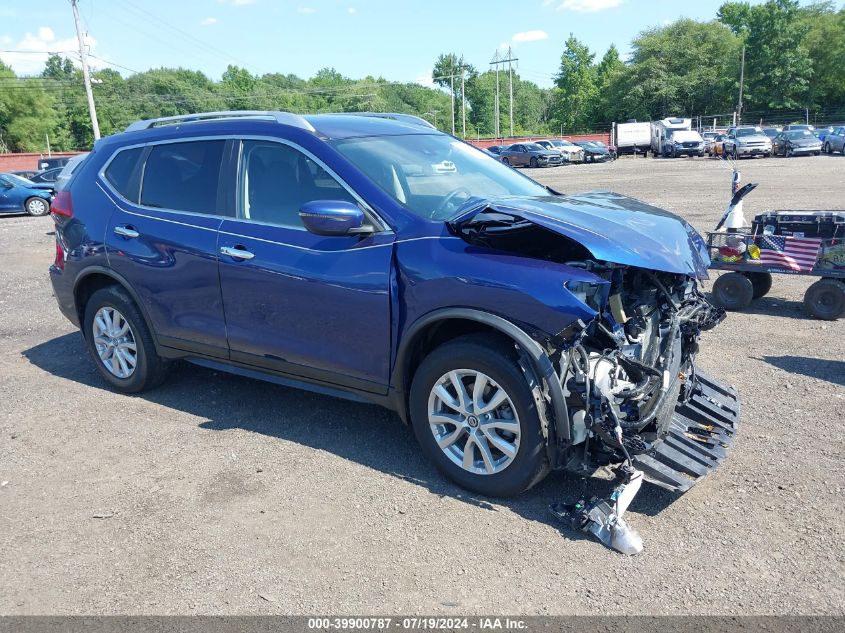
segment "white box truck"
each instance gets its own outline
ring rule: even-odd
[[[651,124],[648,122],[638,122],[634,119],[624,123],[614,123],[612,127],[611,140],[611,144],[615,145],[617,154],[647,154],[651,144]]]
[[[691,119],[671,117],[651,123],[651,149],[654,157],[703,156],[705,144],[703,139],[698,132],[692,130]]]

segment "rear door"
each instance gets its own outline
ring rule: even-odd
[[[329,169],[312,155],[291,144],[267,140],[245,140],[242,146],[239,171],[238,217],[225,219],[220,229],[220,279],[232,360],[323,382],[384,394],[388,380],[390,352],[390,293],[393,234],[387,231],[368,236],[318,236],[305,230],[298,213],[303,203],[314,200],[343,200],[364,205]]]
[[[225,327],[217,264],[217,239],[219,227],[226,213],[234,213],[233,207],[225,198],[225,157],[233,142],[219,139],[169,142],[123,150],[114,156],[101,172],[115,205],[105,237],[109,262],[112,269],[126,279],[142,301],[161,344],[186,351],[224,358],[228,356]]]

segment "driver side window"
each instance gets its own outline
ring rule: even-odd
[[[340,200],[357,204],[357,200],[331,175],[316,162],[301,151],[285,144],[268,141],[244,141],[240,172],[240,214],[243,218],[259,222],[295,228],[304,228],[299,215],[299,210],[305,203],[315,200]]]

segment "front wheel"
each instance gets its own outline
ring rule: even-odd
[[[771,273],[765,272],[744,272],[743,274],[750,280],[753,288],[752,299],[758,299],[764,297],[771,289],[773,280]]]
[[[751,280],[740,272],[730,272],[720,276],[714,283],[712,292],[715,302],[720,306],[730,311],[741,310],[749,306],[754,294],[754,288]]]
[[[832,154],[832,152],[831,147],[829,142],[826,142],[824,146],[824,152],[827,154]]]
[[[28,214],[32,216],[44,216],[49,212],[50,206],[48,202],[44,199],[39,197],[31,197],[25,201],[25,208]]]
[[[549,470],[537,407],[525,376],[515,358],[511,347],[490,336],[471,335],[453,340],[436,349],[425,358],[416,371],[411,388],[409,404],[414,432],[424,453],[444,475],[462,487],[489,496],[512,496],[523,492],[542,479]]]
[[[510,162],[508,158],[507,157],[503,157],[501,160],[503,164],[508,165],[510,165]]]
[[[166,376],[168,363],[157,355],[152,336],[138,308],[126,291],[116,285],[96,291],[87,302],[83,322],[83,332],[89,352],[100,375],[114,388],[124,393],[135,393],[157,386]]]
[[[530,161],[529,162],[529,166],[532,168],[537,168],[538,166],[538,161],[536,157],[531,157]]]
[[[811,285],[805,293],[804,302],[805,307],[814,317],[824,320],[835,320],[845,316],[845,283],[835,279],[821,279]]]

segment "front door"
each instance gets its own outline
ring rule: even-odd
[[[306,231],[297,213],[304,203],[313,200],[341,200],[360,203],[349,190],[314,158],[302,150],[280,142],[253,140],[243,142],[239,173],[238,218],[224,220],[219,233],[220,278],[231,360],[323,382],[384,394],[388,383],[390,351],[390,277],[394,234],[387,232],[366,236],[319,236]]]

